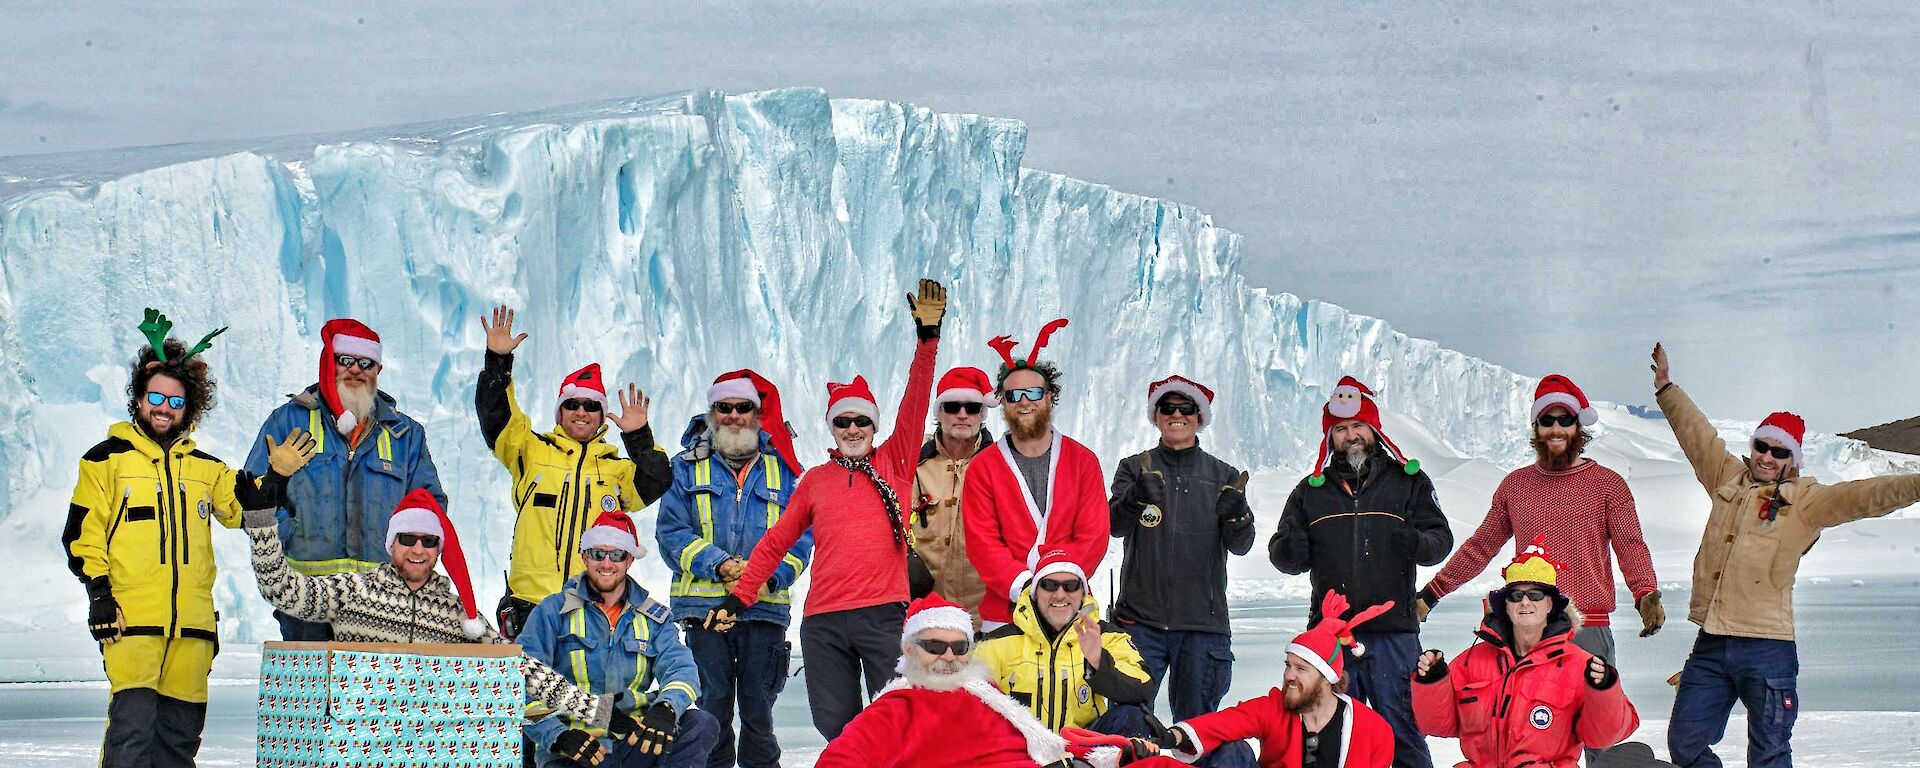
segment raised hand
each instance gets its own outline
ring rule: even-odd
[[[1423,681],[1433,681],[1446,676],[1447,669],[1444,652],[1436,650],[1428,650],[1419,657],[1416,666],[1416,677]]]
[[[629,383],[625,391],[619,392],[620,413],[613,420],[621,432],[632,432],[648,425],[650,409],[650,398],[634,384]]]
[[[932,329],[935,336],[942,323],[947,305],[946,290],[940,283],[929,279],[920,279],[918,287],[918,297],[910,293],[907,298],[911,313],[920,329]]]
[[[1617,681],[1617,673],[1599,657],[1595,656],[1590,658],[1586,671],[1586,679],[1589,686],[1596,690],[1604,690],[1612,686]]]
[[[265,439],[268,449],[269,463],[272,473],[284,478],[290,478],[310,462],[314,454],[315,440],[302,429],[296,428],[289,433],[284,441],[276,442],[272,435],[267,435]]]
[[[1101,644],[1101,628],[1091,611],[1083,611],[1073,626],[1082,653],[1088,663],[1096,669],[1100,667],[1103,659],[1103,648]]]
[[[1650,368],[1653,372],[1653,384],[1656,390],[1663,388],[1670,382],[1670,370],[1667,355],[1662,344],[1656,342],[1652,352],[1652,364]]]
[[[496,307],[491,311],[492,321],[490,325],[487,317],[483,314],[481,321],[486,337],[488,351],[501,355],[511,354],[529,335],[522,332],[516,336],[513,332],[513,324],[516,312],[504,304]]]

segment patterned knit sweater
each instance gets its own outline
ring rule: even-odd
[[[436,572],[420,590],[410,590],[390,563],[370,572],[308,576],[288,568],[276,527],[248,527],[252,562],[262,596],[281,611],[303,620],[331,623],[336,639],[343,642],[440,643],[474,643],[462,631],[463,610],[448,578]],[[522,658],[528,700],[544,702],[555,710],[603,728],[608,724],[614,698],[584,692],[548,666],[531,658]],[[489,627],[477,643],[509,643]]]
[[[1543,534],[1551,559],[1563,565],[1557,585],[1584,615],[1586,625],[1608,626],[1616,601],[1612,553],[1618,553],[1621,571],[1634,600],[1658,588],[1649,551],[1644,540],[1631,491],[1619,474],[1591,460],[1565,471],[1547,471],[1533,464],[1510,473],[1497,488],[1486,516],[1474,534],[1458,549],[1428,586],[1437,599],[1448,594],[1479,575],[1509,539],[1526,545]]]

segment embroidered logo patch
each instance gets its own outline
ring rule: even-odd
[[[203,499],[197,503],[197,510],[198,516],[203,520],[210,518],[211,508],[210,501]]]
[[[605,495],[602,499],[601,505],[602,511],[609,512],[617,510],[617,502],[614,496],[610,495]]]
[[[1090,700],[1091,694],[1090,687],[1084,684],[1079,687],[1077,694],[1078,700],[1080,704],[1087,704]]]
[[[1140,516],[1140,523],[1143,527],[1150,528],[1156,527],[1162,523],[1164,518],[1162,511],[1158,506],[1148,505],[1142,512]]]
[[[1545,730],[1549,728],[1553,720],[1552,711],[1545,705],[1536,705],[1530,712],[1529,717],[1529,721],[1532,726],[1539,730]]]

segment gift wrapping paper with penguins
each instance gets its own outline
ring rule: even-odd
[[[416,766],[450,766],[454,768],[512,768],[521,764],[521,725],[525,704],[520,656],[471,656],[473,649],[450,647],[391,653],[392,646],[349,643],[267,643],[262,653],[257,730],[257,765],[267,768],[410,768]],[[488,654],[516,646],[487,646]]]

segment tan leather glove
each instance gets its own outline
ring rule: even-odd
[[[1636,601],[1636,607],[1641,617],[1643,628],[1638,636],[1647,637],[1657,633],[1665,623],[1666,615],[1661,602],[1661,591],[1655,590],[1644,595]]]

